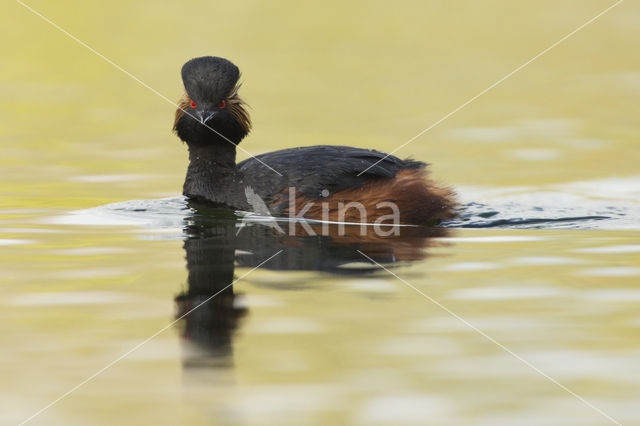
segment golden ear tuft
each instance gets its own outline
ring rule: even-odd
[[[238,123],[242,126],[246,133],[249,133],[251,129],[251,122],[250,117],[248,113],[245,108],[245,106],[248,106],[244,100],[238,96],[238,92],[242,84],[243,83],[238,82],[232,90],[227,98],[228,108]]]
[[[175,116],[173,126],[172,128],[173,132],[176,132],[177,126],[180,119],[181,119],[185,112],[190,106],[191,100],[186,91],[181,98],[178,103],[178,108],[175,112]]]

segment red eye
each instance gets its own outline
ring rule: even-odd
[[[192,100],[191,99],[190,105],[192,108],[196,108],[196,103]]]
[[[219,104],[218,107],[221,108],[221,109],[226,107],[226,100],[222,100]]]

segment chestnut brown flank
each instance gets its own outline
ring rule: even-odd
[[[326,198],[313,199],[305,196],[296,196],[295,205],[296,213],[300,212],[309,202],[314,204],[304,213],[304,218],[321,220],[375,223],[379,218],[393,214],[392,207],[378,207],[378,203],[387,202],[395,203],[399,211],[399,219],[401,224],[427,224],[437,220],[451,218],[455,205],[453,191],[446,187],[439,187],[431,181],[427,179],[425,169],[407,169],[399,171],[394,179],[372,179],[366,182],[362,187],[344,190],[330,195]],[[361,217],[361,213],[357,207],[344,208],[351,202],[360,203],[366,211],[366,217]],[[392,223],[391,219],[385,218],[384,223]],[[323,216],[323,210],[328,207],[328,213]],[[284,212],[285,216],[289,214],[288,208]]]

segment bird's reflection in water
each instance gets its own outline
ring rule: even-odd
[[[391,236],[392,227],[373,228],[356,225],[344,226],[315,224],[311,227],[284,223],[277,229],[271,224],[248,224],[215,211],[191,215],[186,219],[184,248],[186,252],[188,275],[187,289],[176,297],[177,315],[181,320],[184,352],[183,365],[190,369],[217,367],[230,367],[233,362],[233,336],[248,313],[248,308],[241,305],[232,285],[235,266],[250,268],[256,267],[279,251],[282,252],[260,267],[272,270],[303,270],[324,271],[342,275],[367,274],[380,268],[367,260],[359,251],[379,263],[388,265],[397,262],[417,261],[426,258],[428,247],[434,244],[434,238],[446,236],[448,230],[444,228],[424,227],[398,227]]]

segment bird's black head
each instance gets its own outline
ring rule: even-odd
[[[207,56],[192,59],[182,66],[182,78],[186,92],[179,104],[179,108],[176,112],[173,129],[183,141],[191,145],[201,145],[232,142],[237,144],[249,133],[251,126],[249,115],[244,108],[245,104],[238,95],[240,73],[238,68],[231,62],[223,58]]]

